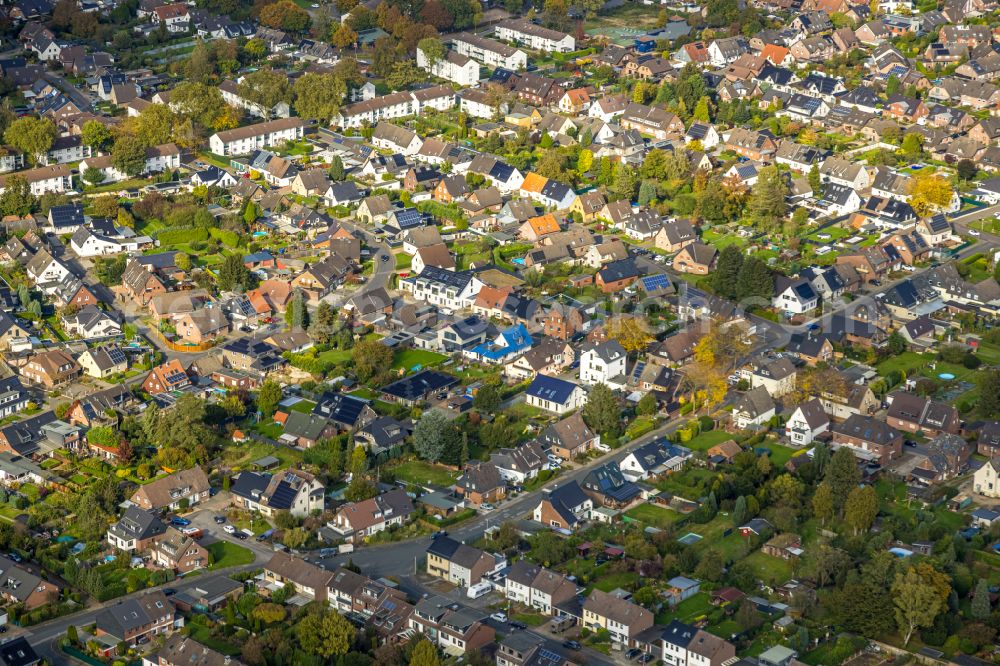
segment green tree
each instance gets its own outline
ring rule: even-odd
[[[736,285],[736,297],[742,301],[755,300],[769,306],[774,290],[773,277],[771,271],[764,262],[755,257],[748,257],[744,261],[738,273]]]
[[[492,414],[498,410],[501,404],[501,397],[500,388],[498,384],[494,382],[483,384],[476,393],[473,402],[473,406],[481,412]]]
[[[642,397],[638,402],[636,406],[636,410],[639,415],[646,416],[653,416],[658,410],[658,406],[656,397],[651,391]]]
[[[784,176],[778,169],[776,165],[770,165],[760,169],[756,185],[752,188],[749,206],[749,210],[755,221],[767,231],[774,231],[778,222],[786,215],[786,198],[789,192],[787,182]]]
[[[842,509],[851,491],[859,485],[861,478],[856,459],[850,449],[842,447],[834,453],[826,467],[824,481],[829,485],[832,495],[834,508],[838,511]]]
[[[352,355],[355,371],[361,381],[367,381],[380,372],[388,369],[392,364],[393,354],[391,350],[377,340],[365,339],[354,346]]]
[[[744,524],[748,519],[747,501],[745,496],[741,495],[736,500],[734,504],[733,515],[733,523],[738,526]]]
[[[619,200],[624,200],[631,201],[635,195],[639,180],[638,175],[633,167],[625,164],[618,164],[615,168],[615,173],[613,182],[611,186],[611,193]]]
[[[82,125],[81,132],[81,142],[95,151],[101,151],[105,150],[111,145],[113,138],[111,130],[103,123],[96,120],[89,120]]]
[[[84,170],[81,176],[84,181],[92,185],[97,185],[103,182],[105,178],[103,171],[93,167],[89,167]]]
[[[651,180],[643,180],[639,188],[638,199],[638,204],[643,207],[647,206],[656,199],[657,193],[657,187],[655,182]]]
[[[262,413],[262,417],[266,419],[271,417],[275,412],[279,403],[283,397],[283,393],[281,388],[277,381],[269,378],[261,386],[258,392],[256,401],[258,410]]]
[[[694,572],[697,577],[712,582],[719,582],[722,578],[725,563],[720,552],[713,548],[708,548],[703,554]]]
[[[231,291],[239,289],[245,290],[253,286],[253,276],[249,269],[245,266],[241,255],[237,254],[229,254],[225,258],[217,276],[217,283],[220,290],[225,291]]]
[[[923,151],[923,140],[920,134],[911,131],[904,136],[901,147],[901,151],[904,157],[909,160],[915,160],[921,158]]]
[[[710,113],[709,98],[706,96],[702,96],[698,101],[691,116],[696,120],[702,122],[710,122]]]
[[[131,177],[139,175],[144,171],[146,163],[146,146],[142,140],[132,134],[121,134],[115,142],[111,154],[113,167]]]
[[[343,79],[333,74],[306,73],[297,79],[294,85],[295,102],[294,107],[299,116],[306,118],[314,118],[324,125],[329,124],[338,113],[341,105],[347,94],[347,86]],[[333,178],[331,166],[331,179],[340,181],[345,177]],[[341,160],[341,171],[343,165]]]
[[[1000,414],[1000,370],[994,369],[989,369],[984,371],[980,370],[981,375],[979,380],[980,392],[978,407],[980,414],[986,418],[994,418]]]
[[[435,37],[428,37],[419,41],[417,46],[418,50],[422,52],[427,61],[429,66],[432,67],[446,58],[447,54],[447,49],[441,40]]]
[[[600,383],[594,385],[588,395],[587,402],[583,409],[583,417],[587,424],[596,432],[613,437],[617,437],[619,431],[621,410],[618,401],[611,390],[606,384]]]
[[[845,502],[845,520],[857,535],[868,531],[873,523],[878,512],[878,498],[873,486],[858,486],[851,490]]]
[[[589,150],[585,149],[580,151],[577,161],[577,172],[582,177],[590,171],[593,165],[593,153]],[[588,128],[585,133],[590,131]]]
[[[989,581],[984,578],[979,578],[976,585],[971,605],[970,613],[973,618],[984,620],[989,618],[991,614],[991,606],[989,585]]]
[[[431,462],[438,462],[444,453],[447,442],[446,431],[451,427],[451,423],[444,413],[436,409],[431,409],[424,413],[414,427],[413,436],[414,449],[420,457]]]
[[[818,166],[814,163],[810,169],[808,176],[808,181],[811,189],[814,195],[818,195],[822,190],[820,173]]]
[[[978,174],[979,169],[975,162],[969,159],[961,159],[956,166],[956,172],[960,180],[969,181],[974,180]]]
[[[414,648],[410,657],[409,666],[442,666],[443,663],[439,656],[437,651],[433,644],[426,638],[421,638]]]
[[[7,144],[29,155],[32,159],[37,160],[48,152],[58,134],[56,127],[52,121],[47,118],[39,118],[27,116],[13,121],[6,129],[4,137]]]
[[[722,297],[732,299],[737,296],[738,277],[744,262],[744,255],[736,244],[728,245],[720,252],[716,268],[710,279],[713,290]]]
[[[340,182],[346,180],[346,173],[342,158],[338,155],[334,155],[331,159],[330,169],[328,175],[331,180],[335,182]]]
[[[12,215],[23,217],[31,213],[38,206],[38,200],[32,193],[29,184],[23,176],[14,174],[6,177],[4,190],[0,195],[0,214],[5,216]]]
[[[271,117],[275,106],[281,103],[290,103],[292,99],[292,89],[287,75],[276,72],[269,68],[264,68],[247,74],[237,86],[238,94],[244,99],[258,106],[262,114],[267,120]]]
[[[915,568],[910,567],[905,574],[898,572],[891,588],[897,624],[904,637],[904,646],[908,645],[914,631],[921,627],[930,627],[943,608],[944,603],[937,589],[920,575]]]
[[[812,507],[815,517],[819,519],[824,526],[834,515],[835,511],[833,493],[830,484],[825,482],[818,485],[812,500]]]

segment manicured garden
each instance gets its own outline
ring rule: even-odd
[[[661,529],[665,529],[681,517],[679,513],[670,509],[650,504],[641,504],[626,511],[624,515],[628,518],[635,520],[647,526],[655,527]]]

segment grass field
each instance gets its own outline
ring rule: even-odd
[[[631,590],[637,582],[639,578],[638,573],[632,572],[616,572],[600,578],[596,581],[592,587],[605,592],[609,592],[617,588]]]
[[[220,540],[208,546],[207,549],[212,556],[213,562],[208,569],[219,569],[234,566],[240,566],[253,563],[255,557],[252,551],[248,549],[229,542]]]
[[[681,442],[682,445],[694,451],[705,451],[714,446],[733,437],[725,431],[715,430],[702,433],[686,443]]]
[[[422,461],[408,461],[390,469],[398,479],[414,485],[433,485],[446,487],[452,485],[458,477],[457,473],[442,466],[435,465]]]
[[[787,561],[772,556],[758,550],[748,556],[744,561],[751,566],[752,566],[758,578],[771,585],[779,585],[785,582],[792,577],[793,571],[791,563]]]
[[[765,443],[760,445],[761,447],[769,449],[771,452],[771,460],[774,465],[783,467],[797,452],[798,450],[775,443]]]
[[[648,526],[664,529],[665,528],[680,518],[680,514],[670,509],[648,504],[644,504],[632,508],[625,512],[625,516],[639,521]]]
[[[682,622],[690,623],[709,613],[713,608],[710,602],[710,596],[708,592],[700,592],[683,601],[674,608],[663,611],[654,618],[658,624],[667,624],[672,620],[676,619]]]
[[[414,349],[406,349],[397,352],[394,356],[393,365],[394,369],[404,368],[410,370],[418,365],[425,367],[437,365],[447,359],[447,356],[426,350]]]

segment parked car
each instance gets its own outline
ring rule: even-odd
[[[551,453],[547,454],[547,459],[551,462],[555,464],[560,464],[563,462],[562,458],[554,454]]]
[[[502,623],[506,623],[508,619],[507,614],[503,611],[494,613],[489,617],[494,621]]]
[[[604,453],[608,453],[612,450],[611,447],[604,443],[595,444],[594,448]]]
[[[230,534],[234,534],[236,533],[236,529],[233,525],[229,524],[226,524],[223,529],[226,533]]]
[[[562,646],[571,650],[580,650],[582,647],[580,643],[574,640],[567,640],[562,643]]]
[[[448,536],[448,532],[445,530],[439,530],[438,532],[434,533],[431,537],[432,539],[436,539],[442,537]]]
[[[170,521],[171,526],[178,526],[183,527],[191,525],[191,521],[187,519],[174,516]]]
[[[226,518],[224,516],[220,515],[216,515],[214,518],[215,523],[219,524],[223,524],[226,522]]]
[[[637,648],[632,648],[625,652],[625,656],[627,660],[632,660],[641,655],[642,651]]]
[[[527,625],[521,622],[513,620],[509,622],[509,626],[514,629],[521,630],[527,629]]]
[[[241,531],[238,531],[233,534],[234,537],[240,540],[247,540],[248,536],[247,534]]]
[[[480,508],[484,511],[491,511],[495,509],[495,507],[492,503],[485,502],[480,505]]]

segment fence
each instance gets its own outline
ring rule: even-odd
[[[179,344],[164,337],[161,332],[152,328],[148,329],[155,334],[164,345],[173,351],[183,353],[190,353],[206,351],[214,347],[214,342],[208,342],[196,344]]]

